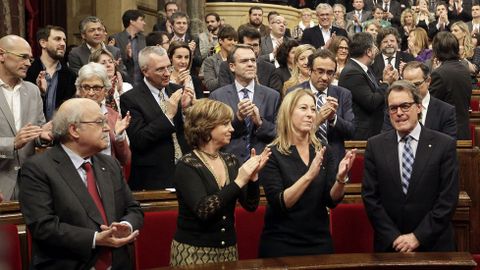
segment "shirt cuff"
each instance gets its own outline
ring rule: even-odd
[[[96,244],[95,241],[96,243],[95,239],[96,241],[96,236],[98,232],[96,231],[95,230],[94,234],[92,246],[92,249],[95,249],[96,248]]]
[[[126,139],[126,135],[125,130],[123,131],[119,134],[115,134],[115,141],[124,141]]]
[[[337,116],[335,113],[334,118],[335,119],[331,120],[328,121],[329,125],[330,126],[334,127],[336,124],[337,120]]]
[[[119,223],[128,225],[130,229],[130,233],[134,232],[133,231],[133,226],[127,221],[122,221]]]

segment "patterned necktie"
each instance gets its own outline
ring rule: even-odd
[[[320,124],[318,132],[321,140],[324,145],[328,144],[327,133],[327,128],[328,128],[327,124],[327,120]],[[322,92],[317,92],[316,95],[316,107],[317,113],[320,112],[321,107],[323,106],[325,102],[326,94]]]
[[[178,140],[175,132],[173,133],[172,134],[172,139],[174,147],[175,163],[182,157],[182,151],[178,142]],[[160,102],[160,107],[163,113],[166,115],[167,109],[166,99],[163,91],[161,90],[160,89],[159,96]]]
[[[101,215],[104,225],[108,226],[109,225],[103,205],[102,201],[98,193],[96,181],[93,169],[91,163],[87,161],[87,162],[83,163],[82,166],[86,173],[87,189],[95,204]],[[110,250],[106,248],[102,248],[100,254],[96,263],[95,264],[95,269],[102,270],[107,269],[112,265],[112,261],[111,254]]]
[[[250,117],[246,117],[244,120],[247,131],[246,142],[245,151],[246,149],[246,158],[247,160],[250,156],[251,138],[252,121]],[[244,88],[241,91],[243,94],[242,100],[248,99],[250,99],[248,93],[248,89]]]
[[[386,61],[387,59],[387,64],[389,64],[393,66],[392,63],[393,57],[387,57]]]
[[[407,194],[408,189],[413,167],[414,161],[414,155],[413,150],[411,146],[411,142],[413,138],[411,136],[407,135],[401,139],[404,143],[404,145],[402,155],[402,164],[401,162],[402,170],[401,174],[402,188],[404,194]]]
[[[375,76],[369,67],[367,71],[367,76],[369,77],[375,88],[376,91],[379,87],[379,86],[376,80]]]
[[[116,90],[116,80],[113,80],[111,89],[107,92],[107,94],[105,98],[105,102],[106,106],[107,106],[118,112],[119,112],[117,104],[114,97],[114,94]]]

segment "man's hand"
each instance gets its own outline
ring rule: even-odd
[[[256,125],[254,126],[259,127],[261,126],[263,122],[260,115],[258,107],[254,104],[252,103],[254,107],[253,109],[252,122]]]
[[[323,48],[326,49],[328,49],[330,47],[333,40],[336,36],[336,34],[334,31],[331,35],[330,39],[326,42]]]
[[[327,96],[326,101],[327,106],[330,108],[330,112],[327,116],[327,119],[330,120],[334,120],[335,118],[336,112],[338,108],[338,101],[336,98],[331,96]]]
[[[120,134],[129,126],[131,119],[130,113],[128,110],[124,118],[122,120],[121,115],[119,112],[117,120],[115,124],[115,133],[116,135]]]
[[[412,252],[414,251],[418,248],[420,244],[418,240],[414,234],[413,233],[409,233],[409,234],[400,235],[393,243],[393,248],[398,252]]]
[[[186,69],[179,71],[179,73],[177,77],[177,84],[185,86],[187,85],[187,83],[191,81],[190,71],[187,67]]]
[[[183,89],[180,89],[176,91],[169,97],[168,102],[166,102],[167,106],[166,110],[166,114],[169,119],[172,120],[176,114],[178,110],[178,108],[179,102],[182,96]]]
[[[48,84],[46,78],[46,71],[40,71],[40,72],[37,77],[36,81],[36,85],[38,86],[40,90],[42,95],[45,95],[47,90]]]
[[[40,135],[40,138],[45,141],[49,141],[49,142],[53,140],[52,127],[53,129],[52,121],[49,121],[49,122],[43,125],[42,127],[42,131]]]
[[[192,56],[196,48],[196,42],[192,40],[192,41],[189,42],[188,45],[192,53]]]
[[[124,237],[118,237],[125,234],[125,229],[120,226],[113,226],[113,223],[112,226],[108,227],[105,225],[101,225],[101,232],[96,233],[95,244],[97,246],[103,246],[117,248],[121,247],[136,240],[136,238],[139,234],[138,229]]]
[[[189,87],[185,87],[183,91],[182,98],[182,108],[186,108],[190,106],[194,103],[196,99],[195,97],[195,93],[193,89]]]
[[[132,233],[131,227],[125,223],[115,222],[113,222],[110,226],[110,227],[105,226],[104,228],[107,229],[115,227],[116,229],[114,232],[113,236],[118,238],[122,238],[127,237]],[[102,226],[104,226],[103,224]]]
[[[244,99],[240,101],[237,106],[238,108],[237,114],[237,118],[241,121],[243,121],[246,117],[254,115],[253,114],[254,107],[255,105],[249,100],[251,99]]]
[[[133,52],[131,42],[129,42],[126,46],[125,50],[128,58],[132,58],[133,54]]]
[[[21,128],[17,133],[14,140],[14,149],[18,150],[19,149],[23,148],[27,143],[39,137],[43,130],[41,127],[33,125],[29,122],[28,124]]]
[[[398,70],[394,69],[392,65],[390,64],[389,63],[385,69],[384,68],[383,75],[383,82],[388,84],[391,85],[394,81],[398,80],[399,76],[398,74]]]

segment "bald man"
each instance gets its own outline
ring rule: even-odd
[[[18,171],[26,158],[34,154],[35,150],[35,141],[40,144],[40,138],[46,141],[52,140],[49,131],[50,125],[44,125],[45,121],[43,110],[43,105],[39,88],[35,85],[29,82],[22,80],[26,77],[27,71],[31,64],[32,56],[31,48],[27,41],[20,37],[15,35],[8,35],[0,38],[0,169],[0,193],[2,193],[6,202],[15,198],[17,193],[16,184]]]

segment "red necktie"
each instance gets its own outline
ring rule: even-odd
[[[105,225],[108,226],[108,223],[102,202],[98,192],[94,172],[92,166],[90,162],[86,162],[82,164],[82,166],[86,172],[87,186],[88,191],[95,203],[102,217],[102,219]],[[100,255],[95,265],[95,270],[105,270],[112,265],[112,261],[111,254],[110,250],[106,248],[101,248]]]

